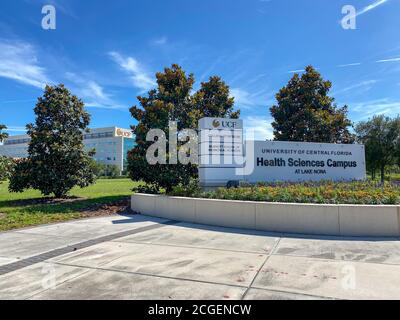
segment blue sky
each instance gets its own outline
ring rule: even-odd
[[[92,115],[91,127],[112,126],[128,127],[134,122],[127,109],[137,103],[136,96],[155,86],[154,73],[173,63],[179,63],[188,73],[193,72],[197,81],[195,89],[211,75],[219,75],[228,83],[246,126],[256,128],[256,139],[272,138],[271,119],[268,108],[274,103],[276,92],[285,85],[296,70],[301,70],[308,64],[315,66],[325,78],[333,82],[332,94],[339,105],[348,104],[350,120],[359,121],[377,114],[397,115],[400,111],[400,0],[158,0],[120,0],[110,1],[88,0],[1,0],[0,8],[0,122],[8,125],[11,134],[20,134],[26,123],[34,121],[33,107],[45,83],[63,83],[85,101],[88,110]],[[346,30],[341,27],[342,6],[352,4],[358,11],[356,30]],[[42,30],[42,5],[53,4],[57,11],[57,30]]]

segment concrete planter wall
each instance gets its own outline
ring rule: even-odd
[[[217,226],[241,228],[277,232],[343,236],[371,236],[375,237],[400,236],[400,206],[362,205],[328,205],[255,202],[188,198],[141,194],[133,194],[131,205],[133,211],[146,215],[187,222]]]

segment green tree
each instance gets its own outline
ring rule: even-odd
[[[271,107],[270,111],[274,119],[272,126],[274,130],[274,140],[287,141],[322,142],[327,143],[353,143],[355,137],[350,133],[349,128],[353,124],[347,117],[347,106],[338,109],[334,99],[328,95],[332,85],[330,81],[325,81],[317,71],[311,66],[307,66],[303,75],[295,74],[285,87],[281,88],[276,97],[278,104]]]
[[[14,167],[15,163],[14,163],[13,159],[5,156],[0,156],[0,183],[10,178],[12,174]]]
[[[85,111],[83,102],[71,93],[62,85],[56,86],[47,86],[43,96],[39,98],[35,108],[36,123],[27,125],[28,134],[31,138],[28,149],[28,158],[16,165],[15,170],[10,180],[10,192],[21,192],[25,189],[31,188],[40,190],[45,196],[53,194],[58,198],[65,197],[70,189],[76,186],[83,188],[94,182],[95,176],[90,164],[93,151],[88,153],[84,151],[83,138],[83,133],[88,130],[90,115]]]
[[[6,129],[8,128],[4,125],[0,124],[0,142],[4,142],[2,141],[8,137],[8,134],[1,131]]]
[[[394,165],[398,160],[400,145],[400,116],[393,119],[380,115],[379,116],[375,116],[370,120],[361,122],[356,125],[355,130],[357,134],[357,140],[365,145],[366,151],[367,168],[371,173],[374,179],[375,177],[375,172],[380,169],[381,180],[382,184],[384,182],[385,170],[388,166]]]
[[[135,106],[130,109],[133,118],[137,120],[138,124],[131,127],[136,137],[136,147],[128,153],[128,171],[131,178],[136,181],[144,181],[153,190],[159,190],[163,187],[169,193],[175,185],[181,184],[186,185],[193,178],[197,177],[197,166],[193,164],[185,165],[180,163],[170,164],[171,155],[167,151],[166,163],[149,164],[146,159],[146,151],[153,142],[146,142],[147,133],[152,129],[160,129],[166,133],[168,144],[169,121],[176,121],[178,131],[188,128],[197,129],[198,120],[203,117],[238,117],[240,113],[233,110],[234,100],[229,95],[229,87],[218,77],[211,77],[209,81],[202,83],[199,91],[191,95],[194,82],[193,74],[187,75],[180,66],[175,64],[156,74],[157,88],[148,92],[147,96],[139,96],[140,107]],[[179,142],[177,146],[179,150],[183,143]]]
[[[217,76],[210,77],[209,82],[202,82],[201,87],[193,96],[193,107],[191,111],[191,117],[195,122],[191,125],[196,129],[198,120],[204,117],[224,117],[229,116],[230,118],[237,119],[240,115],[240,111],[234,111],[234,98],[230,96],[230,92],[229,88],[221,78]]]
[[[111,178],[115,178],[119,176],[120,176],[120,171],[117,165],[106,164],[100,163],[94,160],[93,159],[91,164],[93,169],[94,174],[97,178],[104,177]]]

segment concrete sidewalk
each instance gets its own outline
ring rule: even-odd
[[[176,222],[136,215],[132,216],[116,216],[83,220],[18,230],[0,234],[0,299],[400,299],[400,239],[369,239],[299,236],[203,226]]]

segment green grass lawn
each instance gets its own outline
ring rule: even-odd
[[[128,179],[99,179],[95,184],[83,189],[75,188],[70,192],[70,196],[79,198],[69,202],[57,203],[37,203],[42,197],[40,192],[33,190],[29,190],[22,193],[12,193],[8,192],[8,183],[4,182],[0,184],[0,231],[2,231],[29,226],[81,218],[85,216],[83,212],[87,209],[97,205],[112,203],[123,199],[132,194],[132,188],[138,184]]]

